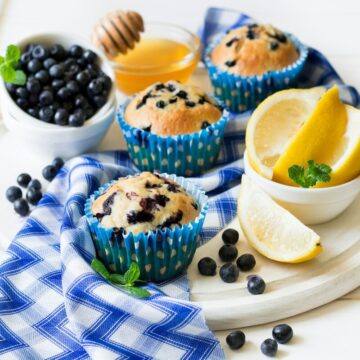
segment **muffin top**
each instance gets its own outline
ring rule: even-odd
[[[187,85],[183,85],[176,81],[170,81],[166,83],[156,83],[136,95],[128,105],[125,112],[124,120],[130,125],[158,135],[167,135],[190,134],[201,130],[218,121],[222,115],[222,106],[217,101],[209,96],[198,87]]]
[[[126,233],[131,232],[134,234],[151,231],[158,229],[171,228],[176,225],[187,224],[196,219],[199,214],[199,206],[195,199],[190,195],[178,184],[170,179],[164,178],[157,174],[153,174],[148,172],[144,172],[136,176],[127,178],[120,178],[101,195],[94,202],[91,209],[92,215],[98,218],[104,228],[116,228]]]
[[[244,76],[249,76],[260,75],[267,72],[284,68],[295,62],[299,57],[298,49],[286,35],[271,25],[262,25],[252,24],[252,25],[240,27],[230,31],[214,49],[211,54],[211,59],[213,63],[221,69],[234,74]]]

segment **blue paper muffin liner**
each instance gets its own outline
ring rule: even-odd
[[[129,156],[139,170],[152,172],[155,171],[174,174],[181,176],[196,176],[211,168],[215,163],[218,156],[226,125],[229,118],[229,112],[224,110],[222,116],[217,122],[198,132],[190,134],[180,134],[176,136],[163,136],[154,134],[132,126],[125,122],[124,115],[127,106],[130,100],[119,106],[117,117],[125,138],[127,144]],[[220,104],[222,102],[216,99]]]
[[[303,68],[308,54],[308,48],[302,44],[291,34],[286,33],[287,37],[296,47],[299,51],[299,57],[296,62],[282,69],[274,71],[270,71],[261,75],[247,76],[235,75],[217,67],[211,60],[211,54],[213,50],[221,41],[225,35],[222,34],[206,48],[204,61],[209,73],[214,90],[215,95],[222,101],[231,112],[238,113],[255,109],[260,102],[270,95],[280,90],[296,87],[297,79]]]
[[[100,221],[92,215],[91,211],[92,205],[96,198],[105,192],[116,180],[106,184],[89,197],[85,204],[85,213],[97,254],[100,259],[109,270],[113,272],[122,274],[126,272],[133,261],[139,265],[141,272],[141,279],[149,281],[163,281],[176,276],[185,270],[191,262],[198,244],[198,238],[201,231],[208,208],[207,197],[202,189],[194,183],[182,177],[176,177],[175,175],[161,174],[159,175],[173,180],[185,189],[188,194],[192,195],[199,205],[200,212],[197,218],[188,224],[184,224],[173,228],[159,229],[135,235],[130,232],[122,236],[117,235],[116,229],[103,227]]]

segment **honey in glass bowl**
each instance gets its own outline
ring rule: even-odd
[[[126,55],[121,54],[112,60],[116,78],[116,82],[119,90],[128,95],[132,94],[139,91],[156,82],[165,82],[169,80],[177,80],[181,82],[186,82],[196,67],[200,57],[200,41],[198,37],[190,32],[180,27],[173,25],[158,23],[145,24],[145,31],[141,38],[140,42],[136,44],[134,49],[128,51]]]

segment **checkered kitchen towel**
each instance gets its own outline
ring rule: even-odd
[[[0,265],[0,359],[120,359],[222,359],[224,355],[218,341],[207,327],[201,309],[188,301],[188,286],[186,275],[155,287],[149,284],[152,294],[151,298],[140,300],[125,294],[103,280],[89,265],[95,253],[83,215],[84,202],[88,196],[102,184],[114,178],[132,173],[136,170],[130,162],[126,152],[117,151],[79,157],[69,161],[49,187],[48,191],[7,250],[4,261]],[[228,126],[217,168],[201,177],[195,179],[210,195],[210,206],[201,239],[206,242],[228,223],[236,214],[236,197],[241,176],[243,172],[241,159],[244,146],[244,128],[248,114],[234,118]],[[312,50],[302,78],[302,84],[309,86],[337,83],[342,86],[344,99],[356,106],[360,97],[353,88],[344,86],[341,80],[326,59],[317,50]],[[209,9],[203,29],[202,38],[205,45],[213,35],[234,25],[240,25],[250,21],[247,16],[221,9]]]

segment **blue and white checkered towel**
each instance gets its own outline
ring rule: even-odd
[[[70,160],[49,187],[48,191],[7,250],[4,261],[0,265],[0,359],[7,359],[134,359],[222,359],[224,355],[219,342],[207,327],[201,309],[188,301],[188,284],[186,275],[156,287],[149,285],[152,294],[150,298],[141,300],[127,295],[106,282],[97,274],[93,272],[89,264],[95,253],[83,216],[84,199],[102,184],[114,178],[135,172],[126,152],[119,151],[94,154]],[[244,146],[244,127],[248,114],[234,118],[229,124],[217,168],[201,177],[195,179],[210,195],[210,206],[201,239],[203,243],[209,240],[236,215],[236,197],[242,172],[242,153]],[[346,101],[355,105],[359,105],[359,95],[353,88],[345,86],[327,60],[318,52],[312,49],[301,81],[303,86],[339,84],[343,90],[342,95]],[[244,24],[251,21],[247,16],[226,10],[209,8],[201,36],[205,45],[216,34],[232,26]]]

